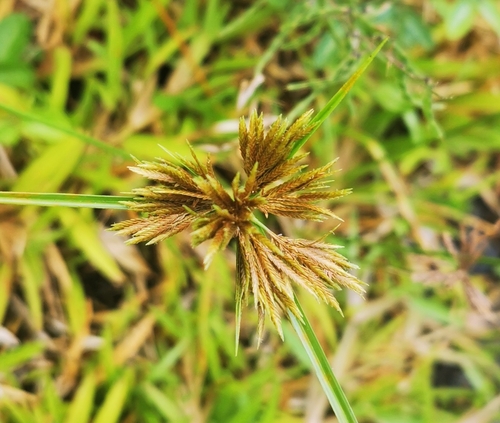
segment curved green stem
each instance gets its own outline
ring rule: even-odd
[[[294,315],[289,310],[288,315],[293,327],[298,335],[311,361],[314,370],[339,422],[342,423],[357,423],[357,420],[351,407],[343,391],[332,370],[328,360],[297,298],[295,298],[295,302],[302,315],[302,322]]]
[[[134,200],[129,196],[94,195],[55,193],[39,193],[17,192],[6,192],[0,191],[0,204],[23,205],[46,206],[81,207],[101,209],[128,209],[122,202]]]

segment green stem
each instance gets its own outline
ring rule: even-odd
[[[302,322],[290,311],[288,313],[289,318],[305,349],[312,363],[313,368],[328,399],[334,411],[337,418],[340,423],[357,423],[357,420],[351,407],[343,391],[332,370],[328,360],[297,298],[295,298],[295,302],[303,317]]]
[[[83,207],[101,209],[128,209],[122,202],[134,200],[129,196],[94,195],[55,193],[39,193],[17,192],[6,192],[0,191],[0,204],[23,205],[46,206]]]
[[[302,316],[302,322],[290,311],[288,311],[289,318],[299,338],[311,361],[313,368],[328,399],[334,411],[339,423],[357,423],[357,420],[351,407],[343,391],[332,370],[328,360],[296,296],[294,300]],[[254,216],[252,222],[265,234],[269,229],[264,225]]]

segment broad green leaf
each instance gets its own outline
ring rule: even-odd
[[[409,298],[409,303],[412,309],[429,319],[431,319],[435,321],[449,324],[453,322],[450,312],[449,308],[444,305],[440,302],[436,300],[432,299],[426,299],[419,297]]]
[[[456,114],[461,114],[466,115],[474,112],[484,114],[491,114],[500,113],[500,94],[493,91],[476,91],[465,95],[459,96],[449,101],[449,105],[450,111]]]
[[[20,110],[24,110],[28,106],[30,105],[31,101],[23,95],[19,94],[19,90],[7,85],[0,82],[0,115],[4,120],[5,112],[10,113],[10,106]]]
[[[495,31],[500,38],[500,7],[499,3],[492,0],[483,0],[478,2],[478,7],[480,12],[482,16],[491,26]]]
[[[21,173],[18,179],[12,188],[13,191],[34,192],[49,192],[58,191],[63,183],[69,176],[81,158],[85,145],[81,140],[69,137],[62,141],[48,147],[45,150],[39,157],[32,161],[28,167]]]
[[[124,150],[131,155],[146,160],[156,158],[164,154],[162,147],[164,147],[170,152],[174,154],[179,154],[184,157],[190,156],[190,149],[188,143],[184,139],[179,136],[159,136],[148,134],[134,134],[125,140],[122,145]],[[199,160],[204,161],[207,155],[207,153],[201,150],[196,149],[196,154],[199,158]]]
[[[422,17],[422,13],[413,7],[403,4],[405,2],[387,2],[384,7],[374,8],[374,14],[370,21],[377,25],[383,25],[389,27],[394,35],[394,38],[399,45],[406,49],[414,47],[418,45],[429,51],[433,46],[433,41],[431,35],[430,26],[424,23]],[[434,4],[438,9],[440,8]]]
[[[10,104],[15,102],[19,104],[19,100],[16,96],[14,90],[9,90],[8,87],[0,85],[0,101],[4,101],[0,105],[0,109],[21,119],[31,122],[35,122],[61,133],[80,140],[89,145],[92,145],[118,157],[129,159],[130,158],[129,154],[122,150],[97,139],[82,133],[56,121],[55,119],[49,119],[36,114],[26,112],[19,107],[17,108],[11,107]]]
[[[9,64],[0,64],[0,83],[8,85],[15,87],[24,88],[30,88],[33,84],[35,75],[33,69],[29,66],[25,64],[21,63],[11,63]]]
[[[31,24],[27,16],[23,15],[24,14],[13,13],[0,21],[0,64],[19,62],[22,54],[29,41],[31,30]]]
[[[401,89],[402,88],[394,83],[386,82],[382,82],[376,86],[373,92],[372,91],[372,96],[378,101],[383,108],[389,111],[396,113],[401,113],[411,108],[412,106],[410,102]]]
[[[398,10],[400,12],[396,18],[400,24],[399,27],[401,30],[399,33],[402,41],[404,41],[405,45],[412,48],[415,45],[419,45],[428,50],[432,48],[434,44],[430,32],[430,26],[424,24],[420,16],[410,7],[405,7]]]
[[[447,35],[450,39],[455,40],[460,38],[466,34],[471,28],[475,18],[476,4],[476,0],[458,0],[451,8],[448,13],[444,16],[445,20],[445,26]]]

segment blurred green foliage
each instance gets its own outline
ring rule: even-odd
[[[18,13],[13,13],[0,20],[0,38],[2,41],[0,44],[0,83],[22,88],[27,89],[33,86],[34,80],[34,71],[32,66],[26,59],[27,50],[32,32],[32,24],[29,19],[25,15]]]
[[[346,221],[330,236],[360,268],[358,276],[371,285],[366,300],[340,295],[346,318],[304,294],[300,298],[361,422],[491,422],[499,419],[500,353],[495,329],[500,269],[498,237],[494,224],[500,213],[500,101],[498,93],[499,5],[492,0],[422,1],[254,1],[89,0],[71,3],[60,0],[49,13],[23,2],[0,3],[0,187],[4,189],[117,195],[145,183],[127,171],[129,153],[143,160],[165,155],[158,144],[175,153],[188,154],[187,138],[201,155],[211,153],[219,173],[228,179],[238,170],[236,146],[237,119],[256,107],[270,117],[282,113],[292,119],[311,107],[319,111],[386,33],[392,39],[334,114],[306,145],[312,166],[340,157],[336,188],[354,187],[354,193],[331,207]],[[234,255],[220,256],[206,273],[200,269],[200,251],[192,251],[184,235],[154,247],[129,247],[102,229],[127,216],[116,212],[27,207],[22,209],[0,208],[0,420],[7,422],[275,422],[334,421],[288,323],[283,344],[271,329],[261,349],[255,350],[255,317],[250,309],[244,316],[240,353],[234,357]],[[288,235],[316,239],[330,232],[336,223],[305,225],[282,218],[268,224]]]

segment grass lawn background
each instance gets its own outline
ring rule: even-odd
[[[327,240],[346,246],[341,252],[360,267],[357,276],[370,285],[365,300],[344,291],[338,296],[346,317],[297,289],[298,295],[361,423],[477,423],[500,422],[500,348],[497,310],[500,297],[500,6],[494,1],[358,1],[94,0],[54,1],[4,0],[0,2],[0,190],[120,195],[146,182],[126,168],[133,163],[130,154],[142,160],[166,156],[160,145],[175,153],[188,154],[187,139],[200,156],[210,154],[219,174],[229,182],[238,169],[237,134],[239,117],[258,109],[271,122],[280,113],[292,120],[308,109],[320,110],[385,35],[392,37],[341,105],[305,145],[312,168],[339,157],[335,188],[354,188],[354,193],[330,205],[344,221]],[[0,421],[25,423],[200,422],[336,422],[291,325],[284,321],[284,344],[269,323],[261,349],[256,348],[256,316],[251,304],[243,313],[239,354],[234,356],[234,250],[218,255],[207,272],[202,269],[205,245],[192,249],[186,233],[154,246],[125,246],[122,238],[105,230],[113,223],[133,216],[129,213],[109,210],[0,206]],[[316,240],[336,227],[337,222],[309,223],[281,218],[268,222],[276,232]]]

